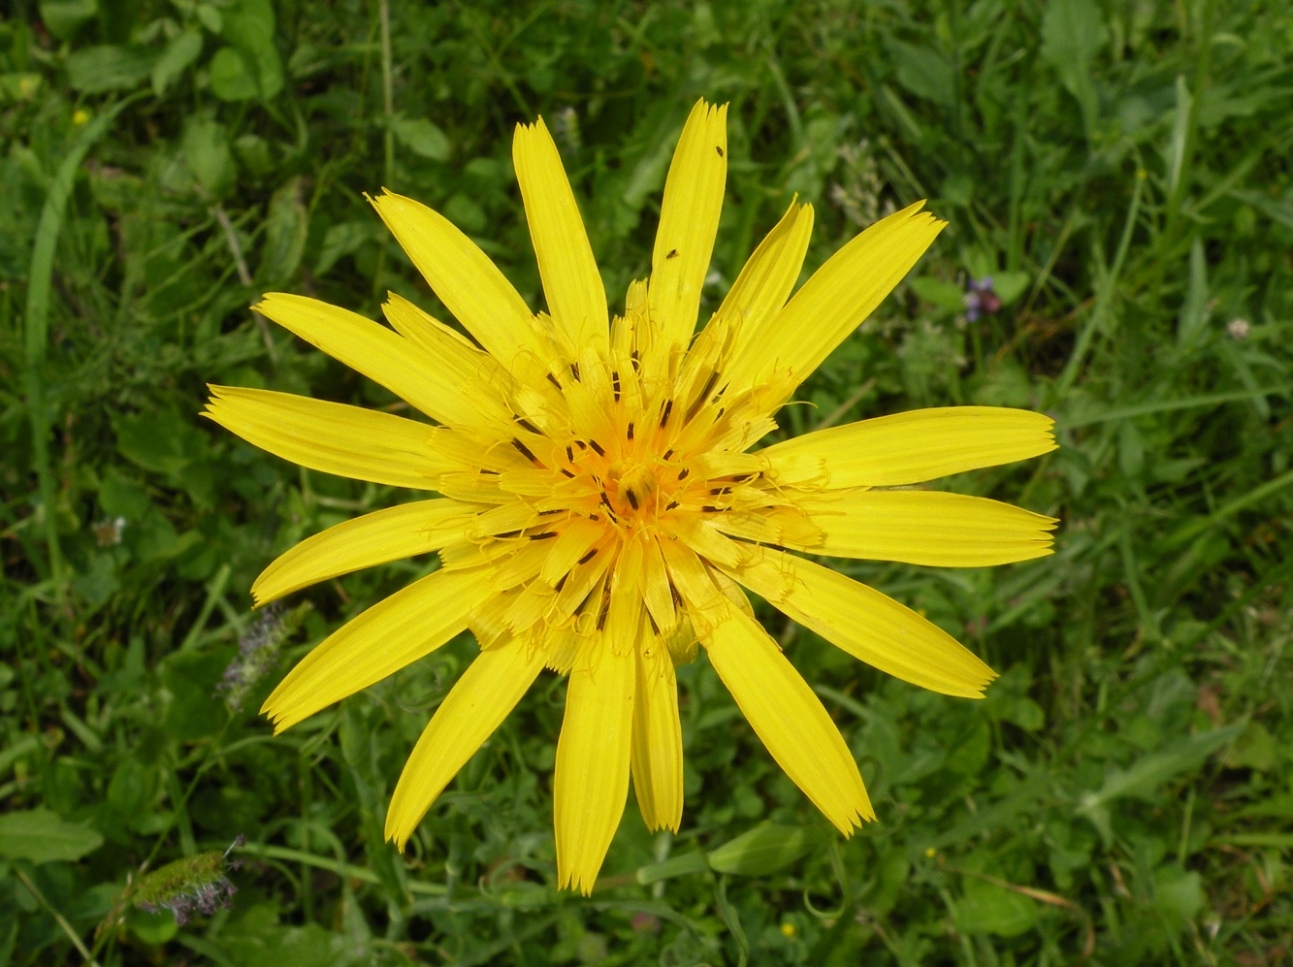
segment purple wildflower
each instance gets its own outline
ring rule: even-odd
[[[1002,303],[1000,297],[993,291],[993,278],[989,275],[980,280],[968,279],[964,299],[967,321],[975,322],[983,315],[994,315],[1000,310]]]
[[[134,905],[148,912],[157,912],[162,909],[170,910],[178,925],[185,925],[194,910],[208,916],[227,907],[237,889],[226,874],[240,866],[240,860],[229,860],[230,851],[245,845],[245,838],[240,834],[224,852],[213,851],[179,860],[143,877],[132,889]]]
[[[239,654],[226,669],[217,690],[233,710],[238,711],[252,688],[273,668],[282,645],[297,629],[310,605],[305,603],[287,613],[278,603],[265,608],[259,617],[248,627],[239,640]]]

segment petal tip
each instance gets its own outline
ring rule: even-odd
[[[402,854],[406,851],[406,847],[412,833],[412,829],[402,828],[402,824],[393,818],[396,814],[394,810],[389,808],[383,835],[384,841],[392,843],[398,852]]]
[[[407,200],[402,196],[383,186],[378,195],[372,196],[365,193],[365,197],[374,208],[381,214],[384,208],[388,208],[401,202]]]
[[[272,727],[272,733],[275,738],[282,734],[295,723],[284,715],[268,708],[268,700],[265,706],[261,708],[260,713],[269,719]]]

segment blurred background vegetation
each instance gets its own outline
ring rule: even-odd
[[[406,0],[11,0],[0,28],[0,804],[0,963],[452,964],[1285,964],[1293,954],[1288,852],[1293,845],[1293,465],[1293,174],[1293,15],[1275,0],[1087,0],[417,3]],[[648,269],[660,188],[682,119],[697,97],[731,102],[728,198],[705,301],[710,309],[795,192],[818,208],[809,270],[876,216],[922,197],[952,224],[908,280],[830,360],[783,415],[783,432],[927,405],[982,403],[1040,408],[1057,418],[1062,449],[1045,459],[952,481],[1063,518],[1056,557],[1006,568],[951,572],[859,563],[851,572],[928,614],[1003,672],[983,703],[946,699],[882,677],[765,610],[771,629],[832,711],[861,763],[881,820],[843,843],[771,762],[703,660],[681,669],[688,802],[680,835],[648,836],[631,802],[592,899],[556,892],[549,785],[564,689],[548,674],[428,815],[404,860],[381,840],[384,803],[415,737],[476,646],[467,639],[274,740],[254,709],[291,662],[340,622],[434,565],[422,559],[321,585],[266,618],[250,613],[248,587],[260,568],[301,537],[402,495],[297,469],[197,419],[207,380],[393,407],[391,396],[248,312],[263,290],[300,291],[373,315],[388,289],[440,309],[362,197],[386,185],[437,207],[483,244],[534,307],[543,304],[509,157],[513,125],[543,113],[563,150],[613,300]],[[141,871],[171,863],[172,895],[217,878],[239,833],[233,898],[179,926],[151,880],[154,914],[140,908]]]

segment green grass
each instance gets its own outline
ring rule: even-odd
[[[1293,259],[1293,19],[1278,2],[850,2],[418,4],[383,2],[18,0],[0,35],[0,809],[0,963],[342,964],[1284,964],[1293,946],[1288,867],[1293,776]],[[279,656],[233,709],[217,686],[255,622],[247,589],[259,569],[299,538],[401,495],[297,470],[197,419],[208,380],[387,406],[391,397],[246,310],[263,290],[302,291],[374,316],[387,289],[439,308],[362,197],[385,185],[434,205],[479,239],[533,306],[542,300],[509,157],[512,126],[542,113],[559,138],[613,300],[647,270],[663,173],[684,115],[697,96],[731,103],[728,198],[706,299],[711,308],[795,191],[818,207],[810,270],[875,215],[922,197],[952,224],[911,277],[825,365],[782,419],[785,432],[915,407],[973,402],[1040,408],[1057,418],[1062,449],[1049,457],[952,482],[1063,518],[1055,557],[1005,568],[951,572],[866,564],[853,573],[929,614],[1003,673],[980,704],[925,693],[862,667],[767,610],[762,615],[830,709],[860,761],[881,820],[843,843],[772,763],[703,660],[681,668],[688,802],[679,836],[649,836],[631,805],[591,900],[556,892],[549,785],[564,691],[547,675],[432,810],[403,860],[381,841],[383,809],[407,751],[476,646],[466,639],[276,739],[253,710],[290,663],[334,626],[432,566],[422,559],[331,582],[289,601]],[[133,907],[142,872],[182,859],[205,870],[242,833],[229,908],[187,921]],[[965,280],[992,274],[1004,306],[970,323],[961,303]]]

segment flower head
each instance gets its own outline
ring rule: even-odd
[[[307,539],[271,564],[251,589],[260,605],[336,574],[437,550],[441,568],[364,612],[316,647],[272,693],[263,708],[280,731],[415,661],[469,627],[482,649],[434,714],[396,785],[385,833],[402,848],[435,799],[546,667],[569,676],[554,782],[558,881],[590,892],[624,808],[631,777],[647,825],[677,830],[683,806],[682,750],[674,667],[701,647],[772,756],[844,835],[874,816],[855,761],[823,705],[755,618],[742,586],[854,656],[903,679],[950,695],[978,697],[995,673],[941,629],[887,597],[794,552],[949,566],[993,565],[1050,554],[1052,519],[982,498],[893,488],[1041,454],[1054,447],[1048,417],[986,406],[925,410],[826,429],[750,452],[775,427],[774,412],[903,277],[945,225],[914,204],[867,229],[832,257],[793,296],[812,226],[813,208],[795,202],[758,247],[707,326],[693,337],[722,202],[727,163],[726,110],[701,101],[688,118],[667,177],[650,278],[630,285],[623,314],[610,319],[603,284],[556,147],[542,121],[517,129],[513,156],[548,308],[535,314],[482,251],[439,213],[391,192],[372,200],[378,213],[472,341],[396,294],[383,307],[390,328],[310,298],[272,293],[257,308],[266,316],[400,396],[435,423],[267,391],[214,386],[207,416],[264,449],[310,468],[441,495],[368,514]]]

